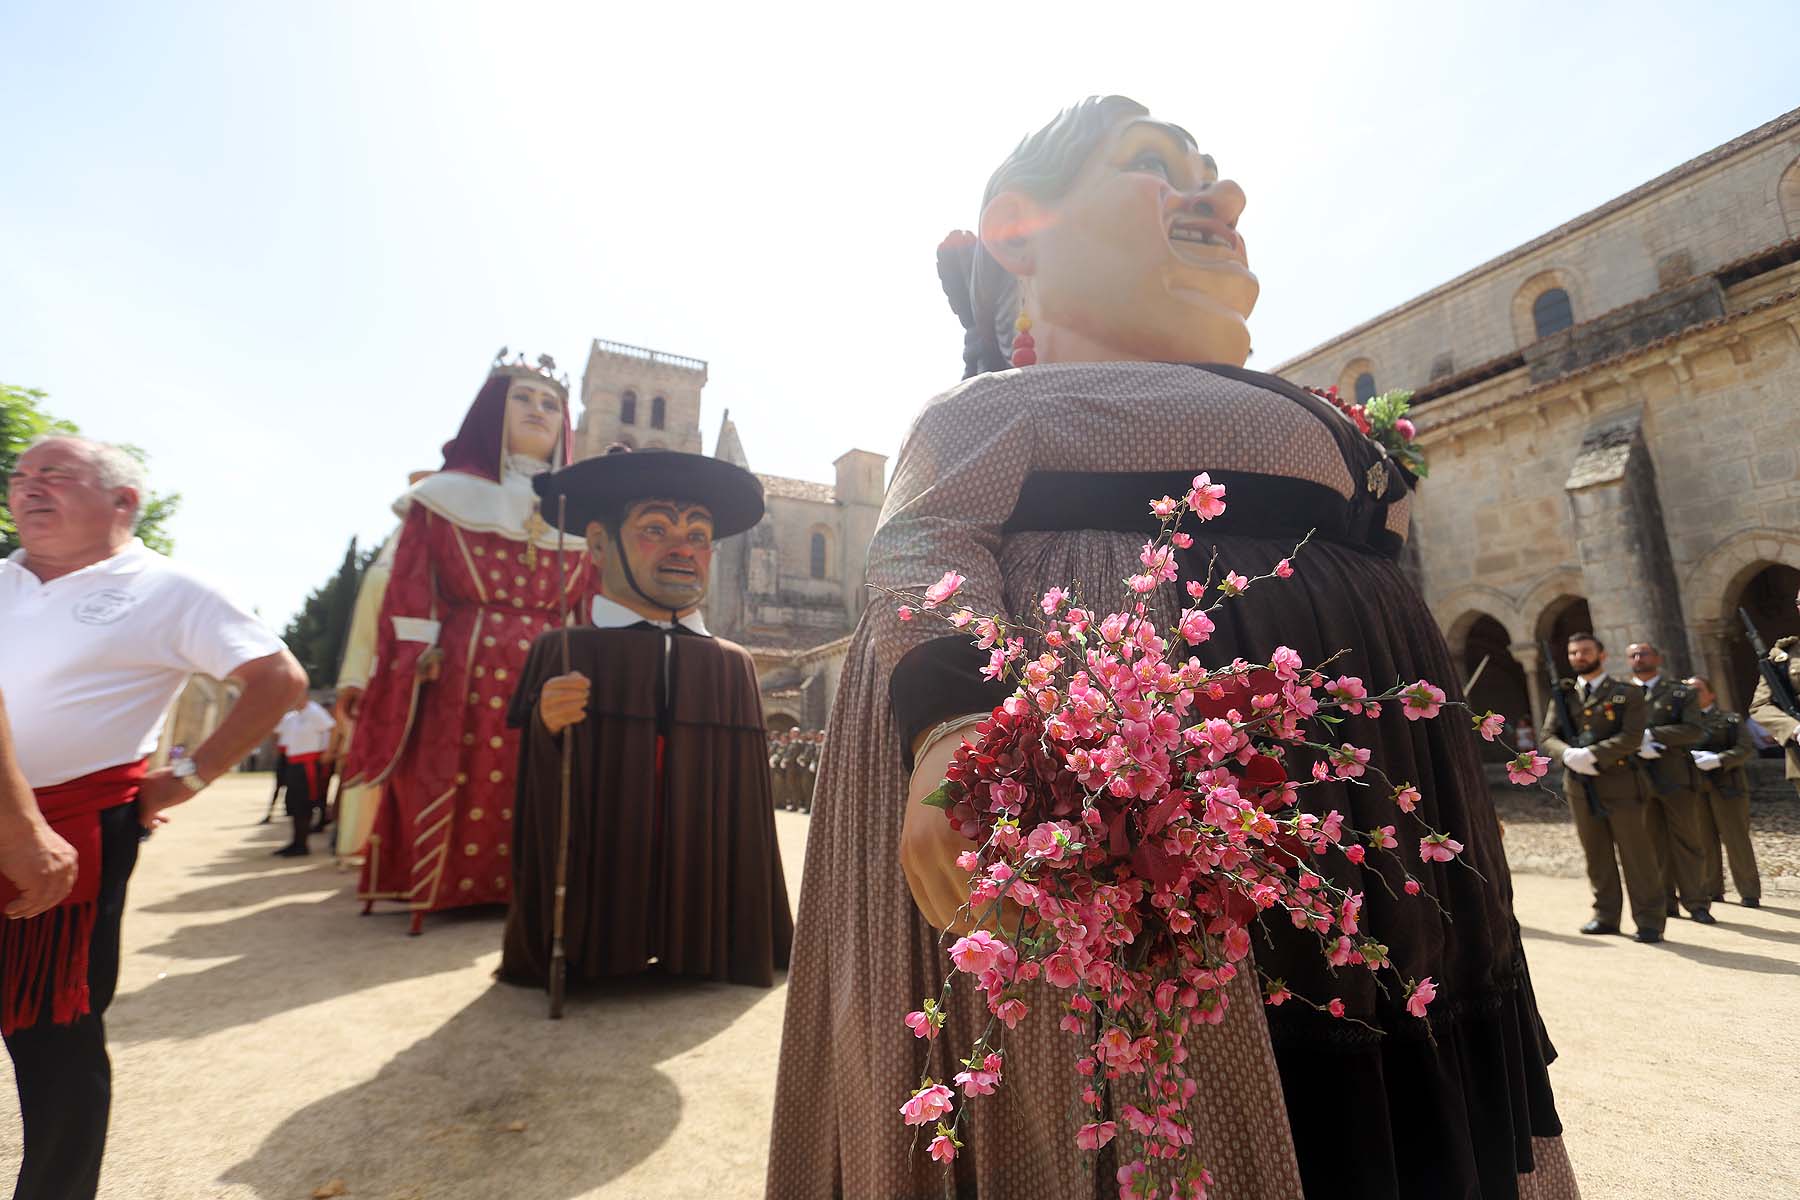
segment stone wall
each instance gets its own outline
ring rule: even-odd
[[[1354,378],[1353,364],[1372,373],[1378,388],[1419,387],[1438,375],[1460,372],[1523,348],[1537,338],[1530,320],[1531,302],[1548,288],[1563,287],[1570,295],[1576,323],[1586,322],[1659,291],[1682,278],[1708,274],[1733,261],[1800,234],[1800,110],[1795,110],[1732,142],[1275,368],[1278,374],[1317,387]]]
[[[582,406],[574,456],[579,459],[598,454],[614,441],[626,441],[635,448],[656,447],[698,453],[703,449],[700,428],[701,391],[707,380],[707,365],[704,361],[596,339],[592,344],[580,388]],[[623,400],[628,391],[636,399],[631,423],[621,421]],[[653,425],[654,406],[658,397],[664,401],[662,428]]]

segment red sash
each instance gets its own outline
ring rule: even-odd
[[[27,920],[0,919],[0,1033],[8,1034],[38,1022],[46,992],[52,1000],[52,1018],[55,1024],[69,1024],[90,1011],[88,980],[89,946],[95,921],[101,871],[101,812],[135,800],[148,760],[139,760],[34,791],[36,803],[49,825],[77,851],[78,873],[74,887],[58,907]],[[18,897],[19,890],[0,876],[0,908]]]
[[[319,771],[323,752],[315,752],[310,754],[288,755],[286,760],[288,764],[303,766],[308,784],[308,797],[311,802],[318,803],[324,799],[319,794]]]

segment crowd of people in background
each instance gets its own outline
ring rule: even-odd
[[[796,726],[786,731],[771,734],[769,741],[769,760],[772,788],[776,809],[786,811],[810,812],[824,743],[824,730],[804,730]]]
[[[1745,715],[1721,710],[1711,681],[1702,675],[1681,680],[1665,672],[1662,651],[1646,640],[1628,646],[1629,679],[1608,675],[1606,646],[1595,634],[1580,631],[1567,640],[1567,663],[1576,678],[1557,681],[1557,693],[1544,719],[1544,747],[1564,767],[1564,791],[1584,854],[1593,901],[1592,915],[1579,932],[1591,935],[1618,934],[1628,900],[1638,943],[1661,943],[1667,921],[1684,913],[1698,925],[1716,924],[1710,907],[1725,900],[1725,859],[1741,906],[1754,908],[1760,905],[1761,883],[1750,835],[1750,782],[1745,766],[1756,753]],[[1757,695],[1756,716],[1780,730],[1780,721],[1763,710],[1776,708],[1764,687]]]

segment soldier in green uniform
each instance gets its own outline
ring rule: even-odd
[[[1768,681],[1760,677],[1751,703],[1749,716],[1765,729],[1783,747],[1786,764],[1786,777],[1800,794],[1800,727],[1800,722],[1776,701]],[[1791,695],[1800,696],[1800,637],[1789,636],[1779,639],[1769,650],[1767,658],[1778,670],[1785,671]]]
[[[791,809],[792,799],[787,784],[787,775],[784,769],[784,764],[790,742],[790,735],[785,732],[775,734],[770,740],[769,764],[774,806],[778,811]]]
[[[1695,691],[1702,707],[1700,718],[1707,737],[1689,753],[1702,774],[1700,828],[1704,858],[1703,888],[1715,902],[1724,900],[1724,877],[1720,841],[1729,860],[1732,878],[1743,907],[1759,907],[1761,890],[1750,829],[1750,784],[1745,766],[1756,754],[1744,717],[1718,708],[1710,681],[1701,675],[1686,681]]]
[[[1666,921],[1659,863],[1644,818],[1648,787],[1634,762],[1647,726],[1648,709],[1642,689],[1609,677],[1604,671],[1605,647],[1592,633],[1573,634],[1567,645],[1568,663],[1579,679],[1555,681],[1565,694],[1574,729],[1560,721],[1559,704],[1553,703],[1544,720],[1543,748],[1565,766],[1563,785],[1586,860],[1587,873],[1594,900],[1592,918],[1580,929],[1585,935],[1619,933],[1624,896],[1628,893],[1638,942],[1660,943]],[[1619,882],[1622,867],[1625,893]]]
[[[789,810],[798,810],[802,802],[801,772],[798,763],[802,748],[801,732],[797,726],[784,735],[782,748],[778,763],[778,773],[781,780],[780,807]]]
[[[1691,688],[1664,673],[1661,651],[1649,641],[1630,644],[1627,652],[1635,683],[1642,689],[1650,709],[1639,753],[1651,790],[1645,816],[1660,867],[1667,915],[1674,918],[1684,906],[1693,920],[1702,924],[1716,923],[1710,912],[1711,895],[1703,889],[1704,861],[1699,819],[1701,775],[1687,751],[1706,735],[1698,720],[1699,701]]]

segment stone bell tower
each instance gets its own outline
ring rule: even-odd
[[[702,390],[707,380],[708,367],[705,361],[614,342],[594,339],[581,383],[581,410],[574,450],[575,459],[598,455],[612,442],[625,442],[637,450],[652,447],[698,453],[703,449],[699,423]]]

